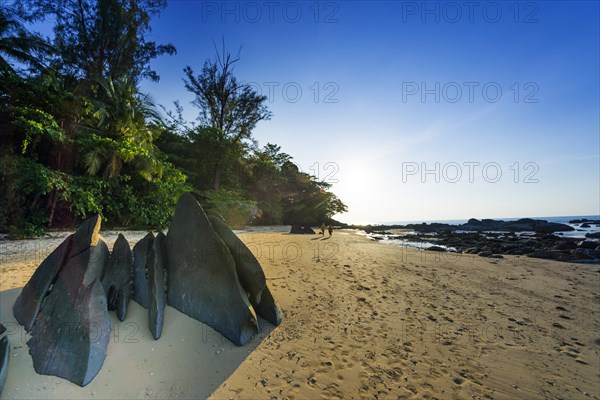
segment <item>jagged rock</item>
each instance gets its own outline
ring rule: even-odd
[[[568,251],[554,250],[537,250],[527,254],[528,257],[546,259],[555,260],[559,260],[568,258]]]
[[[0,335],[2,335],[6,330],[5,326],[1,324],[0,325]]]
[[[233,256],[240,281],[243,288],[249,295],[250,302],[258,315],[274,325],[280,325],[282,318],[282,314],[280,309],[271,294],[266,284],[266,279],[260,263],[243,242],[228,227],[220,216],[210,215],[209,219],[217,233],[228,247]]]
[[[303,226],[293,225],[291,227],[290,233],[295,234],[315,234],[314,230],[312,228]]]
[[[503,231],[513,232],[534,231],[537,233],[550,233],[562,231],[572,231],[575,229],[568,225],[540,220],[536,220],[528,218],[524,218],[516,221],[507,221],[487,219],[479,220],[470,218],[466,224],[454,225],[442,223],[395,225],[380,225],[369,229],[412,229],[418,232],[443,232],[459,230],[480,232]]]
[[[167,254],[168,304],[189,316],[211,326],[237,345],[243,345],[259,330],[255,313],[239,283],[234,260],[227,247],[214,230],[201,206],[191,193],[185,193],[178,201],[166,241]]]
[[[565,241],[567,240],[559,242],[556,246],[555,244],[554,249],[557,250],[572,250],[576,248],[577,248],[577,244],[575,242],[571,241]]]
[[[166,236],[160,231],[154,240],[151,252],[148,261],[149,308],[148,321],[150,330],[155,340],[159,339],[161,335],[164,319],[164,312],[166,300],[165,296],[164,273],[166,259],[165,248],[165,244]]]
[[[600,255],[600,252],[593,250],[592,250],[585,248],[578,248],[576,249],[571,251],[571,255],[578,260],[592,260],[596,258]]]
[[[266,287],[262,294],[260,303],[252,303],[252,305],[256,311],[256,313],[269,322],[277,327],[281,323],[283,315],[279,307],[273,297],[268,287]]]
[[[209,215],[208,217],[215,231],[223,241],[228,248],[232,255],[235,263],[237,274],[243,289],[246,291],[252,303],[260,304],[261,296],[266,286],[266,280],[265,275],[260,264],[256,258],[248,248],[226,224],[220,216],[214,215]]]
[[[599,243],[596,241],[589,240],[585,240],[578,243],[577,242],[577,247],[580,248],[593,250],[597,247]]]
[[[600,224],[600,220],[594,220],[583,218],[585,219],[577,219],[569,221],[570,224],[579,224],[583,223],[592,224]]]
[[[0,396],[2,392],[7,379],[9,359],[10,359],[10,344],[7,336],[0,338]],[[4,328],[3,327],[0,323],[0,327]]]
[[[13,313],[18,322],[24,326],[27,331],[30,331],[40,310],[43,301],[50,291],[57,277],[58,273],[69,257],[84,250],[89,246],[81,237],[98,237],[100,226],[100,217],[96,216],[87,220],[79,227],[77,232],[79,236],[75,234],[70,235],[45,259],[43,260],[21,292],[13,307]]]
[[[107,299],[108,310],[116,310],[116,314],[120,321],[124,320],[132,293],[133,255],[129,243],[122,234],[120,234],[115,242],[102,283]]]
[[[446,252],[447,250],[448,249],[438,246],[431,246],[425,249],[429,251],[442,252]]]
[[[535,247],[526,245],[515,249],[519,251],[513,251],[512,254],[519,255],[527,255],[536,251]]]
[[[72,245],[65,263],[60,269],[52,288],[46,297],[31,331],[31,339],[27,342],[36,372],[40,374],[59,376],[81,386],[87,385],[99,371],[105,358],[110,332],[110,318],[108,314],[106,297],[101,282],[109,257],[108,247],[98,234],[101,222],[98,215],[84,222],[72,238]]]
[[[572,231],[575,229],[568,225],[540,220],[536,220],[534,227],[534,231],[537,233],[550,233],[563,231]]]
[[[40,310],[43,300],[49,292],[57,276],[60,269],[64,264],[67,258],[71,252],[71,248],[74,235],[69,235],[37,268],[28,282],[23,288],[13,307],[13,313],[17,321],[25,327],[26,331],[30,331]]]
[[[153,243],[155,239],[153,234],[150,231],[144,238],[137,242],[133,249],[133,290],[132,299],[145,308],[149,308],[149,294],[147,272],[147,266],[149,257],[152,250]]]
[[[585,237],[590,238],[600,238],[600,232],[595,232],[591,233],[586,233]]]

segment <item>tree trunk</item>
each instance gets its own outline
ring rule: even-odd
[[[56,188],[54,188],[51,193],[49,198],[50,208],[48,219],[48,228],[51,228],[52,226],[53,221],[57,202],[58,196]]]
[[[214,190],[218,190],[220,188],[221,182],[221,167],[218,163],[215,169],[214,184]]]
[[[75,116],[63,121],[61,125],[68,139],[66,143],[60,144],[55,148],[56,156],[55,160],[56,164],[51,166],[51,168],[72,176],[74,163],[74,141],[76,137],[77,123]],[[71,225],[73,221],[73,213],[70,207],[64,201],[59,203],[59,193],[55,188],[51,194],[49,201],[48,228],[59,227],[67,227]]]

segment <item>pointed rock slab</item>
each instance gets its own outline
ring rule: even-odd
[[[25,327],[26,331],[30,331],[39,313],[43,300],[48,294],[60,270],[70,253],[74,235],[70,235],[45,259],[44,259],[22,290],[13,307],[13,313],[17,321]]]
[[[120,321],[124,321],[132,292],[133,256],[129,243],[122,234],[120,234],[115,242],[102,283],[107,299],[108,310],[116,310],[116,314]]]
[[[227,246],[233,257],[235,264],[238,277],[241,285],[248,295],[252,304],[259,303],[263,292],[266,286],[266,280],[265,275],[260,264],[256,258],[248,248],[226,224],[222,217],[211,213],[208,217],[215,231]]]
[[[186,192],[178,201],[171,226],[167,235],[167,259],[168,304],[187,315],[212,327],[238,346],[245,344],[258,330],[256,315],[239,283],[233,258],[226,245],[215,232],[202,208],[192,194]]]
[[[165,247],[166,236],[160,231],[154,241],[148,263],[149,304],[149,314],[148,318],[149,328],[156,341],[161,336],[164,319],[164,311],[166,303],[165,286],[165,274],[164,272],[166,260]]]
[[[283,318],[283,314],[280,309],[273,297],[268,287],[266,287],[262,295],[260,303],[252,303],[256,313],[267,321],[276,326],[280,324]]]
[[[9,359],[10,359],[10,345],[7,337],[6,336],[0,339],[0,396],[2,392],[7,379]]]
[[[149,308],[149,293],[147,271],[147,267],[150,254],[152,250],[154,240],[155,240],[153,233],[149,232],[144,238],[137,242],[133,249],[133,292],[132,297],[138,304],[147,309]]]
[[[110,332],[110,319],[108,314],[106,297],[101,282],[109,257],[108,247],[98,234],[100,223],[99,216],[85,222],[74,235],[71,250],[65,264],[60,270],[51,290],[45,299],[31,332],[32,338],[27,342],[36,372],[46,375],[55,375],[66,379],[81,386],[88,384],[99,371],[105,358]],[[89,229],[92,222],[95,229]]]
[[[13,313],[17,321],[24,326],[27,331],[30,331],[37,317],[44,299],[50,291],[58,273],[69,257],[82,251],[90,245],[85,242],[75,238],[75,233],[67,237],[37,268],[33,275],[23,289],[16,301],[13,307]],[[99,216],[95,216],[85,221],[78,229],[79,235],[88,237],[92,239],[97,240],[99,233],[101,221]]]

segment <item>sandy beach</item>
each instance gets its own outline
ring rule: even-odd
[[[148,331],[146,310],[131,302],[127,319],[120,323],[111,311],[113,330],[104,367],[89,385],[82,388],[56,377],[37,375],[33,368],[23,328],[16,325],[11,308],[18,293],[46,254],[62,241],[62,237],[26,242],[0,241],[0,320],[7,328],[12,351],[7,382],[0,398],[106,398],[315,399],[319,398],[360,399],[416,398],[449,399],[600,399],[600,265],[574,264],[511,256],[495,260],[475,255],[431,252],[382,244],[348,230],[335,231],[331,239],[313,235],[292,235],[279,232],[252,232],[239,235],[261,262],[273,295],[285,314],[283,323],[276,328],[261,320],[261,334],[244,347],[236,347],[213,330],[167,306],[163,336],[155,342]],[[145,233],[129,232],[125,234],[132,245]],[[110,247],[117,235],[104,234]]]

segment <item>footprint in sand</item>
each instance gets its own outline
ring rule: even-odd
[[[580,351],[572,344],[568,342],[563,341],[559,346],[555,348],[559,353],[564,354],[572,358],[578,363],[585,365],[588,365],[588,363],[582,359],[581,359],[580,355]]]

